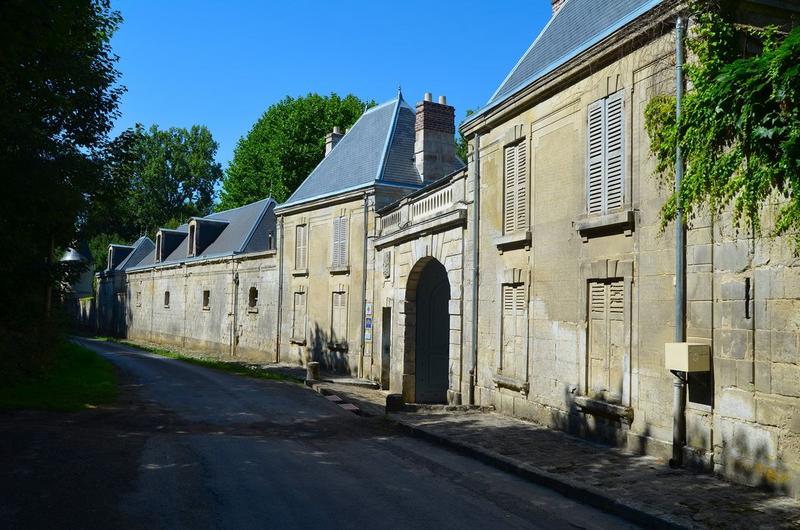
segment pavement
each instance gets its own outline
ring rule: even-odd
[[[353,403],[365,415],[382,415],[414,435],[554,490],[566,496],[648,528],[800,528],[800,502],[793,498],[773,495],[766,491],[729,482],[715,475],[670,468],[663,462],[651,457],[636,455],[585,440],[529,422],[486,411],[425,407],[414,411],[385,413],[385,392],[327,382],[318,382],[311,385],[317,391],[327,395],[334,394],[344,403]]]
[[[381,416],[374,417],[313,392],[300,384],[244,377],[146,353],[125,345],[81,339],[81,343],[101,353],[117,367],[121,384],[120,398],[115,404],[75,413],[0,412],[0,529],[99,528],[193,529],[304,528],[632,528],[629,522],[566,497],[514,474],[411,435],[406,428]]]

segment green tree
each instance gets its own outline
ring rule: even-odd
[[[233,208],[271,196],[279,201],[285,201],[324,157],[324,137],[336,126],[349,128],[374,101],[367,103],[351,94],[342,98],[336,94],[325,96],[313,94],[297,98],[287,97],[270,107],[258,120],[246,136],[240,138],[224,179],[218,209]]]
[[[456,147],[456,154],[463,162],[467,163],[468,147],[468,142],[459,129],[457,132]],[[467,118],[475,113],[475,109],[467,109],[464,118],[461,123],[463,123]]]
[[[221,166],[214,159],[218,146],[206,126],[193,125],[190,129],[172,127],[163,131],[154,125],[147,129],[138,125],[119,135],[110,145],[105,162],[107,186],[101,199],[92,204],[85,232],[90,238],[90,247],[96,261],[95,266],[98,270],[104,268],[103,256],[109,242],[129,243],[142,235],[153,236],[159,227],[174,228],[192,216],[205,216],[212,211],[215,186],[222,178]]]
[[[739,2],[732,0],[699,0],[690,4],[694,17],[692,33],[687,45],[697,59],[686,68],[691,90],[685,95],[680,125],[675,121],[675,97],[662,96],[650,101],[645,113],[647,131],[651,139],[651,149],[657,160],[657,174],[667,186],[674,187],[675,149],[678,137],[687,163],[680,193],[673,193],[662,208],[662,225],[672,221],[680,207],[691,218],[707,206],[715,214],[732,207],[735,220],[742,228],[760,230],[762,209],[776,198],[781,202],[772,234],[792,233],[800,251],[800,86],[800,27],[787,34],[772,27],[760,29],[742,25],[734,19]],[[748,54],[743,53],[742,42],[748,42]]]
[[[106,183],[102,169],[102,155],[123,88],[117,85],[116,57],[110,48],[110,38],[121,21],[119,14],[111,8],[108,0],[76,0],[68,2],[57,0],[7,0],[0,3],[0,172],[3,176],[3,191],[0,195],[0,246],[6,250],[0,265],[0,297],[7,302],[0,305],[0,375],[9,376],[43,367],[49,358],[56,330],[51,311],[53,288],[59,284],[61,269],[54,259],[55,248],[68,246],[82,227],[88,205],[102,190]]]

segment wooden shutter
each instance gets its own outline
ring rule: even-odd
[[[529,224],[528,217],[528,199],[527,190],[528,186],[527,179],[527,144],[524,139],[516,147],[516,203],[515,207],[516,221],[516,230],[521,231],[527,230]]]
[[[348,259],[348,221],[346,217],[343,216],[339,218],[339,260],[338,265],[342,267],[347,265]]]
[[[504,233],[510,233],[515,230],[517,221],[516,208],[517,201],[516,200],[516,173],[517,169],[516,158],[516,146],[509,146],[505,148],[504,173],[504,201],[503,205],[504,225]]]
[[[295,268],[298,269],[305,269],[307,266],[307,225],[298,225],[296,228],[296,245]]]
[[[605,152],[605,206],[604,211],[610,211],[622,207],[624,194],[624,94],[621,90],[606,99]]]
[[[605,178],[605,137],[604,133],[605,127],[605,100],[600,100],[590,105],[588,111],[588,148],[587,201],[587,213],[603,213],[603,190]]]
[[[331,256],[331,263],[334,267],[338,266],[339,262],[339,258],[340,222],[341,218],[337,217],[338,218],[334,218],[333,225],[332,245]]]

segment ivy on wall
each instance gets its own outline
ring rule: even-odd
[[[657,161],[656,174],[662,183],[674,189],[675,147],[679,137],[686,164],[680,194],[674,192],[662,207],[661,216],[662,228],[675,219],[679,207],[683,209],[689,221],[705,206],[716,214],[731,207],[737,227],[760,231],[762,207],[777,197],[780,205],[771,233],[775,235],[784,234],[792,236],[796,251],[800,251],[800,26],[787,34],[775,27],[755,28],[739,24],[734,20],[735,2],[703,0],[690,3],[692,25],[687,45],[692,60],[685,66],[689,89],[684,97],[680,124],[676,123],[674,96],[659,96],[650,101],[645,111],[646,128],[651,140],[651,150]]]

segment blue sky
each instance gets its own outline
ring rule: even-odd
[[[353,0],[326,1],[118,0],[111,4],[123,14],[124,22],[111,43],[120,58],[121,83],[127,87],[114,133],[139,122],[147,126],[155,123],[162,127],[206,124],[220,145],[217,160],[226,168],[236,144],[269,105],[288,95],[298,96],[311,92],[348,94],[380,102],[394,97],[400,83],[405,99],[413,105],[427,91],[446,95],[461,121],[467,108],[478,108],[485,103],[551,16],[550,0],[507,0],[501,4],[489,1],[420,1],[388,2]]]

